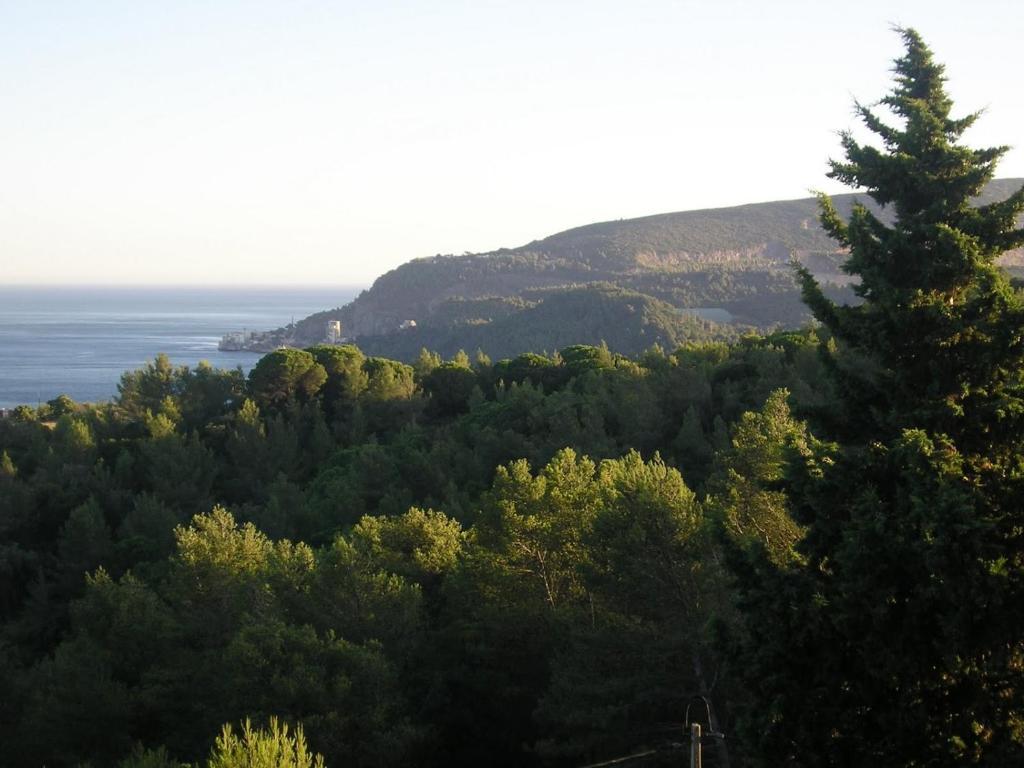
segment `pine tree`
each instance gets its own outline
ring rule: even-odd
[[[958,141],[981,113],[953,119],[951,102],[944,89],[943,69],[914,30],[901,30],[907,53],[895,62],[896,88],[880,102],[903,123],[902,129],[888,125],[866,105],[855,105],[865,125],[881,139],[882,148],[859,144],[850,132],[841,134],[846,161],[831,161],[830,177],[863,189],[896,217],[889,227],[862,206],[855,206],[849,224],[841,219],[827,198],[822,196],[822,226],[850,251],[843,270],[857,278],[856,292],[865,302],[857,306],[832,305],[807,270],[800,269],[805,301],[847,351],[847,363],[839,378],[856,427],[890,435],[905,427],[925,425],[967,442],[962,447],[981,452],[1018,427],[1021,408],[1020,364],[1024,359],[1024,341],[1019,333],[1022,306],[995,260],[1003,251],[1024,244],[1024,232],[1015,225],[1024,205],[1024,187],[1004,201],[976,208],[971,202],[994,176],[995,164],[1008,147],[973,150]]]
[[[776,567],[764,554],[737,558],[745,620],[741,669],[753,698],[744,720],[747,739],[767,764],[920,766],[958,763],[1019,764],[1024,744],[1024,463],[1019,452],[1024,425],[1024,306],[994,259],[1024,241],[1016,220],[1024,208],[1024,189],[993,205],[973,206],[1006,148],[971,150],[959,142],[978,114],[953,119],[942,68],[914,30],[900,29],[906,53],[894,63],[895,87],[880,103],[895,119],[889,123],[866,105],[856,111],[881,146],[858,143],[851,133],[841,135],[846,160],[832,163],[830,176],[865,191],[892,216],[892,224],[856,205],[848,222],[822,197],[822,224],[850,252],[844,269],[857,279],[858,306],[837,306],[828,301],[808,271],[799,270],[806,302],[837,342],[828,362],[840,396],[836,444],[820,446],[814,456],[793,457],[788,480],[792,515],[807,528],[798,562]]]

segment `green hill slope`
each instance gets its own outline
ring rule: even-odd
[[[607,291],[577,292],[579,287],[599,285],[655,299],[674,311],[712,308],[727,313],[734,323],[763,327],[798,325],[808,319],[788,264],[794,259],[806,265],[841,298],[854,298],[839,267],[844,256],[817,223],[817,203],[814,197],[722,208],[662,214],[633,219],[597,223],[567,230],[516,248],[481,254],[438,256],[413,260],[385,274],[347,306],[313,315],[296,324],[294,342],[303,345],[321,340],[327,319],[341,319],[345,334],[367,348],[406,359],[419,350],[405,351],[414,338],[437,350],[481,347],[492,356],[516,346],[501,339],[531,338],[524,348],[557,348],[565,343],[619,339],[619,330],[609,318],[604,325],[580,326],[575,315],[598,318],[615,295]],[[992,181],[978,204],[1003,199],[1024,183],[1020,178]],[[833,198],[840,213],[847,214],[856,200],[887,218],[865,195],[847,194]],[[642,338],[616,346],[622,351],[637,351]],[[1021,253],[1011,253],[1003,261],[1011,266],[1022,264]],[[563,340],[563,329],[574,329],[585,336]],[[548,304],[563,292],[572,292],[572,298]],[[678,320],[654,325],[679,328]],[[416,331],[398,329],[415,320]],[[551,323],[545,331],[537,327],[541,320]],[[668,317],[662,307],[651,316]]]
[[[721,325],[680,310],[657,298],[609,285],[593,285],[585,287],[538,292],[513,311],[504,312],[487,321],[431,322],[394,333],[360,337],[359,344],[365,353],[407,360],[413,359],[425,347],[449,358],[459,350],[483,350],[494,359],[509,358],[525,352],[554,351],[573,344],[599,345],[604,342],[617,351],[626,349],[628,354],[638,354],[656,343],[667,349],[675,349],[687,341],[735,337],[738,331],[729,325]],[[474,306],[477,302],[461,301],[447,304]]]

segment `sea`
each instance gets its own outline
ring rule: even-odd
[[[103,402],[115,397],[122,373],[139,368],[162,352],[176,365],[194,366],[203,359],[220,368],[242,367],[247,373],[261,356],[257,353],[218,351],[219,338],[230,331],[274,329],[313,313],[345,305],[359,293],[361,286],[269,287],[78,287],[0,286],[0,408],[9,409],[21,404],[36,406],[64,393],[79,402]]]

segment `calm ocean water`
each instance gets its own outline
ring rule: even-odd
[[[360,289],[355,287],[271,288],[0,287],[0,407],[7,408],[23,403],[34,405],[64,394],[84,403],[106,400],[116,395],[116,386],[123,371],[136,369],[163,351],[176,364],[194,365],[204,359],[221,368],[243,367],[247,372],[260,357],[254,353],[229,353],[217,351],[217,342],[225,332],[245,329],[264,330],[279,327],[317,311],[338,307],[353,299]]]

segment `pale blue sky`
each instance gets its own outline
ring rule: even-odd
[[[699,2],[678,0],[348,2],[0,0],[0,284],[52,282],[149,283],[363,283],[413,257],[515,246],[563,229],[599,220],[805,196],[809,188],[841,190],[825,178],[826,160],[839,152],[835,131],[853,126],[851,99],[876,100],[888,89],[890,60],[901,52],[891,22],[917,27],[947,67],[950,90],[961,110],[988,109],[970,143],[1019,145],[1001,165],[1000,176],[1024,176],[1024,96],[1017,64],[1024,35],[1024,8],[1008,0],[840,3],[808,0]]]

